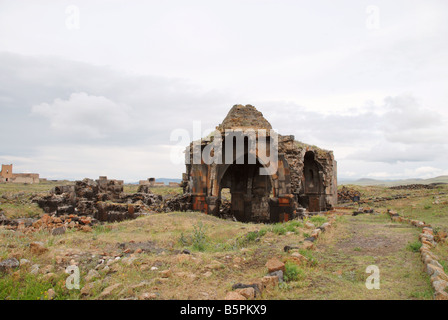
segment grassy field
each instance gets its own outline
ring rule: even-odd
[[[53,236],[46,231],[31,233],[20,230],[15,231],[0,227],[0,261],[14,257],[27,260],[18,269],[0,276],[0,299],[139,299],[223,299],[234,283],[250,283],[259,280],[268,273],[265,264],[272,257],[288,262],[292,254],[282,250],[286,246],[300,246],[311,232],[301,220],[275,224],[248,224],[221,219],[196,212],[173,212],[149,215],[128,221],[94,226],[90,232],[67,230],[65,234]],[[409,194],[407,198],[370,202],[362,205],[373,207],[378,214],[350,215],[357,206],[350,203],[346,209],[338,209],[335,224],[316,241],[314,250],[299,249],[300,254],[308,258],[307,262],[287,264],[286,281],[275,288],[263,292],[262,299],[432,299],[432,290],[418,253],[418,229],[405,224],[392,222],[385,213],[387,209],[395,209],[402,215],[421,219],[442,230],[448,229],[447,187],[430,190],[392,190],[380,187],[358,187],[364,199]],[[39,185],[0,185],[0,206],[8,215],[27,216],[40,213],[26,211],[29,195],[51,189],[54,185],[50,183]],[[80,273],[80,288],[68,290],[65,282],[68,276],[65,270],[71,264],[78,266]],[[366,286],[368,275],[366,269],[371,264],[380,269],[380,289],[369,290]],[[440,243],[434,251],[447,272],[448,262],[448,246]],[[30,242],[40,241],[46,249],[41,255],[31,251]],[[309,221],[318,226],[327,221],[328,216],[314,216]],[[136,192],[136,185],[125,186],[125,192]],[[167,195],[180,189],[159,188]],[[191,254],[182,254],[182,250],[189,250]]]
[[[11,274],[5,275],[0,279],[0,299],[45,299],[45,293],[50,288],[54,288],[59,299],[98,299],[107,287],[117,285],[121,288],[108,295],[107,299],[132,298],[147,292],[161,299],[222,299],[234,283],[256,280],[267,274],[264,265],[271,256],[281,258],[288,255],[283,250],[284,245],[299,244],[307,235],[307,231],[301,222],[295,221],[277,225],[247,224],[224,220],[199,213],[191,212],[158,214],[139,218],[135,220],[95,227],[91,233],[71,232],[57,236],[50,236],[45,232],[26,235],[8,230],[0,230],[1,243],[0,258],[5,259],[12,256],[31,261],[28,265]],[[67,290],[63,281],[67,276],[64,271],[70,261],[78,265],[81,273],[81,288],[91,286],[87,294],[83,295],[81,290]],[[43,241],[48,251],[41,255],[31,253],[28,244],[32,241]],[[89,271],[97,267],[101,259],[108,261],[99,267],[97,281],[86,281]],[[280,298],[295,287],[286,287],[279,292],[266,293],[266,298]],[[50,271],[30,278],[31,265],[39,265],[41,269]],[[142,253],[126,253],[127,247],[144,249]],[[310,220],[319,223],[325,221],[325,217],[316,217]],[[191,254],[180,254],[183,249],[191,250]],[[103,269],[107,263],[109,268]],[[167,269],[170,276],[165,275]],[[31,289],[35,287],[43,290]]]
[[[321,266],[311,273],[310,280],[314,285],[306,288],[300,296],[305,299],[363,299],[371,300],[432,299],[432,291],[430,285],[429,277],[424,273],[419,253],[412,250],[410,245],[417,242],[419,231],[411,226],[391,222],[389,218],[384,215],[360,215],[358,216],[344,216],[336,229],[327,234],[321,241],[315,255]],[[377,266],[380,273],[380,289],[367,290],[365,284],[368,274],[365,269],[371,265]]]
[[[36,194],[45,193],[49,191],[54,187],[60,185],[66,185],[72,183],[68,181],[60,181],[56,182],[50,181],[42,182],[38,184],[27,184],[5,183],[0,183],[0,212],[4,214],[8,218],[24,218],[22,217],[39,218],[44,212],[35,204],[31,203],[30,198],[31,197]]]

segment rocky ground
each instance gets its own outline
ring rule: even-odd
[[[431,222],[435,234],[443,235],[448,226],[445,188],[410,190],[358,187],[361,199],[392,198],[381,202],[371,200],[361,204],[349,202],[333,211],[305,219],[279,224],[247,224],[218,218],[195,212],[172,212],[152,213],[122,222],[102,223],[91,218],[67,215],[55,216],[47,215],[0,226],[0,299],[258,299],[434,299],[434,292],[430,277],[420,256],[419,227],[391,219],[387,209],[392,209],[404,216]],[[432,251],[444,269],[448,266],[448,247],[445,238],[435,243]],[[371,265],[377,266],[380,272],[380,289],[368,289],[365,284],[369,274],[365,269]],[[75,273],[79,271],[79,289],[76,288]],[[410,192],[410,196],[398,197]]]

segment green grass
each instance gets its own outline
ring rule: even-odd
[[[251,231],[253,232],[249,232],[246,236],[246,240],[249,242],[254,241],[259,237],[259,233],[255,231]]]
[[[407,245],[406,249],[412,252],[419,252],[420,247],[421,249],[422,243],[419,241],[414,241],[416,242],[411,242]]]
[[[74,183],[65,180],[63,181],[53,181],[41,182],[37,184],[12,183],[0,183],[0,194],[5,194],[10,196],[16,194],[23,194],[23,196],[28,196],[32,194],[39,193],[47,192],[56,186],[72,184]]]
[[[206,229],[202,222],[198,222],[200,223],[193,225],[194,231],[193,229],[192,244],[192,248],[197,251],[205,251],[207,246],[207,244]]]
[[[448,262],[445,260],[440,260],[439,262],[443,267],[445,273],[448,273]]]
[[[37,204],[31,203],[6,203],[0,205],[0,213],[3,213],[6,217],[10,219],[23,218],[36,218],[40,217],[44,213],[42,209],[37,206]]]
[[[415,291],[410,294],[410,297],[413,298],[421,300],[425,299],[426,300],[432,300],[433,296],[433,294],[432,290],[428,289],[427,290],[419,291]]]
[[[263,228],[258,231],[250,231],[242,235],[240,235],[234,238],[225,238],[221,239],[215,238],[211,238],[208,234],[209,229],[201,222],[192,225],[193,230],[188,232],[181,232],[176,243],[182,248],[189,248],[194,251],[205,252],[213,252],[234,251],[251,245],[255,243],[269,231],[265,228]]]
[[[406,199],[388,201],[382,204],[385,206],[396,211],[401,215],[413,219],[418,219],[426,222],[430,224],[435,228],[448,231],[448,186],[444,185],[431,190],[424,189],[420,190],[401,190],[404,192],[409,193],[412,195]]]
[[[175,195],[182,194],[184,190],[180,187],[170,187],[166,186],[168,187],[156,187],[150,188],[152,192],[152,193],[157,194],[164,196],[171,195]],[[136,193],[138,189],[139,185],[133,184],[124,184],[123,188],[123,192],[128,193]]]
[[[298,281],[304,279],[306,275],[305,274],[304,270],[294,263],[288,261],[285,265],[284,281],[288,282],[293,281]]]
[[[70,300],[79,299],[80,294],[78,290],[68,290],[65,286],[65,280],[68,275],[64,274],[57,275],[55,279],[51,282],[44,280],[38,276],[28,273],[20,273],[20,279],[15,278],[13,274],[5,275],[0,278],[0,300],[48,300],[48,290],[51,289],[55,290],[56,294],[55,300],[70,299]],[[16,284],[19,280],[20,286]]]
[[[327,222],[327,218],[323,216],[315,215],[317,216],[313,216],[308,220],[311,222],[317,227],[321,225],[326,222]]]
[[[278,235],[284,235],[288,232],[292,232],[298,234],[299,234],[300,231],[298,229],[303,227],[303,223],[301,221],[295,220],[291,220],[287,222],[282,222],[274,224],[266,229]]]
[[[299,252],[300,254],[308,259],[308,264],[311,266],[316,266],[318,265],[318,261],[315,257],[312,251],[311,250],[303,249],[299,249]]]
[[[280,235],[282,235],[286,234],[287,231],[285,226],[281,223],[278,223],[273,225],[271,231],[275,234]]]

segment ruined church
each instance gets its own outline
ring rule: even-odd
[[[294,136],[275,134],[271,125],[255,107],[250,105],[234,105],[221,124],[216,127],[215,134],[191,143],[186,150],[186,172],[183,177],[184,192],[191,194],[192,209],[218,216],[223,197],[222,192],[226,188],[230,194],[231,213],[238,221],[249,222],[280,222],[295,218],[300,213],[306,211],[312,213],[330,210],[337,202],[337,165],[332,152],[296,141]],[[198,153],[213,156],[215,161],[204,161],[203,157],[197,157]]]

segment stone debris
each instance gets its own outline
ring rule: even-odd
[[[95,181],[87,178],[81,181],[75,181],[74,185],[68,185],[58,186],[54,188],[46,195],[37,195],[32,198],[32,202],[36,203],[48,214],[54,217],[59,217],[65,221],[68,217],[75,220],[75,224],[82,217],[89,217],[93,222],[100,221],[114,222],[129,219],[133,219],[143,214],[177,211],[187,211],[192,209],[192,203],[191,195],[189,194],[163,196],[152,193],[147,185],[140,185],[137,193],[128,194],[123,192],[123,181],[119,180],[110,180],[105,177],[101,177]],[[8,221],[4,216],[0,216],[0,225],[19,223]],[[33,220],[27,223],[30,225],[37,221]],[[55,233],[63,233],[62,228]],[[73,223],[69,228],[74,227]]]
[[[268,290],[273,289],[277,287],[279,283],[279,279],[278,276],[264,276],[261,280],[263,288]]]
[[[51,288],[47,290],[47,296],[48,300],[53,300],[56,296],[57,295],[54,289]]]
[[[278,271],[271,272],[267,275],[270,276],[277,276],[279,281],[279,283],[283,283],[284,277],[284,272],[281,270],[276,270]]]
[[[265,266],[268,270],[268,273],[271,273],[280,270],[283,272],[285,271],[285,264],[276,258],[271,258],[266,262]]]
[[[11,271],[11,270],[19,268],[20,264],[20,262],[15,258],[10,258],[0,262],[0,273],[5,273]]]
[[[369,207],[359,207],[358,209],[353,212],[353,216],[356,216],[360,214],[370,214],[374,213],[374,209],[373,209]]]
[[[263,290],[270,290],[275,288],[284,281],[283,277],[286,270],[285,265],[286,262],[291,262],[300,265],[308,263],[309,259],[299,253],[300,246],[288,245],[284,247],[283,251],[292,254],[281,261],[275,257],[268,260],[265,265],[269,273],[261,279],[250,284],[237,283],[232,286],[232,291],[228,292],[225,299],[228,300],[239,300],[252,299],[252,295],[251,290],[243,291],[244,289],[253,288],[255,292],[253,297],[261,297]],[[314,229],[313,233],[316,238],[312,237],[313,241],[317,239],[321,233],[329,229],[335,221],[331,215],[326,222],[319,227]],[[302,245],[301,248],[308,250],[315,248],[313,242],[305,240]]]
[[[112,294],[112,292],[122,286],[122,284],[120,283],[116,283],[118,284],[111,285],[105,288],[99,296],[98,299],[104,298]]]
[[[343,186],[338,192],[338,203],[355,202],[359,202],[361,199],[361,193],[358,191],[352,188],[349,188],[345,186]]]
[[[30,249],[31,253],[38,255],[40,255],[45,253],[48,251],[48,247],[47,249],[42,242],[33,242],[29,244]]]
[[[256,294],[254,288],[252,287],[246,287],[248,288],[243,288],[235,290],[237,293],[241,295],[247,299],[254,299]]]
[[[153,300],[157,298],[157,295],[155,293],[145,292],[141,294],[140,294],[138,298],[140,300]]]
[[[429,189],[435,189],[437,186],[437,184],[412,184],[408,185],[402,185],[389,187],[389,189],[396,190],[410,190]]]
[[[239,291],[237,290],[252,289],[253,291],[253,298],[257,297],[261,297],[261,293],[260,286],[257,284],[253,284],[255,283],[249,284],[238,283],[233,285],[232,286],[232,290],[236,290],[237,292],[241,294],[247,298],[246,295],[243,294]]]
[[[36,196],[31,200],[38,204],[46,213],[54,215],[58,217],[68,215],[85,216],[89,216],[101,221],[121,221],[128,217],[133,218],[136,213],[141,211],[142,204],[128,205],[127,200],[135,195],[125,195],[123,192],[123,181],[119,180],[110,180],[105,177],[101,177],[95,181],[87,178],[80,181],[75,181],[74,185],[66,185],[54,187],[47,195],[40,196]],[[152,201],[145,198],[145,194],[142,193],[137,201],[143,199],[147,203]]]
[[[11,230],[15,230],[19,229],[26,233],[38,231],[43,230],[47,230],[54,236],[61,235],[65,233],[67,229],[72,229],[74,228],[78,230],[91,231],[90,226],[97,224],[99,222],[95,219],[90,217],[84,216],[78,216],[74,214],[58,216],[46,214],[44,214],[41,218],[37,219],[32,219],[32,223],[29,224],[21,228],[21,224],[14,223],[15,220],[10,220],[10,223],[6,224],[6,228]]]
[[[224,299],[227,300],[247,300],[246,297],[239,293],[235,291],[229,291],[226,295]]]

